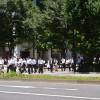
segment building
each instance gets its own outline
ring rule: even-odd
[[[46,59],[50,59],[51,57],[51,49],[50,49],[46,51],[45,52],[37,49],[33,49],[32,45],[29,43],[22,43],[24,44],[19,44],[15,46],[14,51],[14,56],[18,58],[22,57],[23,58],[27,58],[29,55],[31,58],[35,58],[36,59],[40,57],[46,60]]]

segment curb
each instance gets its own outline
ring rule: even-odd
[[[52,80],[48,79],[50,80],[46,79],[16,79],[12,78],[4,79],[0,78],[0,80],[7,81],[20,81],[33,82],[50,82],[59,83],[57,82],[62,83],[67,83],[80,84],[95,84],[100,85],[100,81],[93,81],[83,80],[85,81],[81,80],[54,80],[50,79]]]

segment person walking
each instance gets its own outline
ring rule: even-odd
[[[4,62],[4,61],[0,56],[0,73],[3,71],[1,70],[5,68],[3,68]]]
[[[29,58],[31,57],[27,58],[27,62],[28,74],[34,73],[33,72],[33,68],[31,64],[31,58]]]
[[[58,61],[55,57],[54,59],[54,67],[56,68],[54,68],[57,73],[58,71]]]
[[[62,66],[61,67],[61,71],[65,71],[66,69],[65,63],[65,59],[63,57],[61,60]]]
[[[44,61],[40,58],[38,59],[39,69],[39,73],[43,73],[43,69]]]
[[[32,57],[31,64],[34,70],[34,73],[36,73],[38,68],[36,65],[36,60],[33,58]]]
[[[49,60],[50,66],[50,71],[53,72],[54,60],[53,58],[50,58],[50,62]]]

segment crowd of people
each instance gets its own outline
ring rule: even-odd
[[[62,58],[60,61],[55,58],[51,58],[48,60],[47,61],[40,58],[39,59],[29,58],[31,57],[25,58],[17,58],[13,56],[11,57],[7,58],[9,59],[2,59],[4,58],[0,57],[0,73],[6,66],[7,71],[6,69],[6,72],[9,73],[9,71],[13,71],[17,73],[29,73],[27,74],[36,73],[44,73],[45,70],[52,72],[59,71],[59,69],[62,71],[66,71],[66,67],[67,69],[68,67],[69,71],[73,71],[74,69],[74,62],[73,58],[67,59]],[[81,62],[82,64],[83,58],[84,57],[78,57],[77,60],[77,66],[80,66]]]
[[[60,62],[55,58],[51,58],[48,60],[47,61],[40,58],[39,59],[29,58],[31,57],[25,58],[17,58],[13,56],[11,57],[7,58],[9,59],[2,59],[4,58],[0,57],[0,70],[4,69],[5,66],[7,70],[6,71],[8,74],[10,70],[11,71],[22,73],[29,73],[27,74],[36,73],[43,73],[45,69],[46,70],[47,70],[51,72],[58,71],[60,69],[62,70],[60,71],[65,71],[67,66],[68,67],[70,71],[72,69],[70,69],[73,63],[73,59],[70,59],[66,60],[66,64],[65,65],[65,60],[63,57]]]

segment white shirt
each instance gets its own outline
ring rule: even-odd
[[[31,59],[27,59],[27,64],[31,64]]]
[[[22,65],[23,64],[27,65],[27,62],[24,58],[22,61]]]
[[[50,68],[49,59],[47,63],[47,68]]]
[[[24,63],[23,62],[23,59],[21,57],[18,62],[20,64]]]
[[[65,59],[63,58],[61,59],[62,63],[65,63]]]
[[[66,61],[66,65],[67,64],[71,63],[71,59],[67,59]]]
[[[77,60],[78,65],[79,64],[81,63],[81,59],[79,57]]]
[[[0,65],[3,65],[4,64],[4,60],[2,59],[0,59]]]
[[[74,62],[73,58],[70,59],[71,64],[75,63]]]
[[[15,62],[11,59],[9,59],[8,62],[8,66],[14,64]]]
[[[42,59],[39,59],[38,62],[38,64],[43,64],[44,63]]]
[[[36,60],[34,59],[32,59],[31,62],[32,65],[35,65],[36,64]]]

